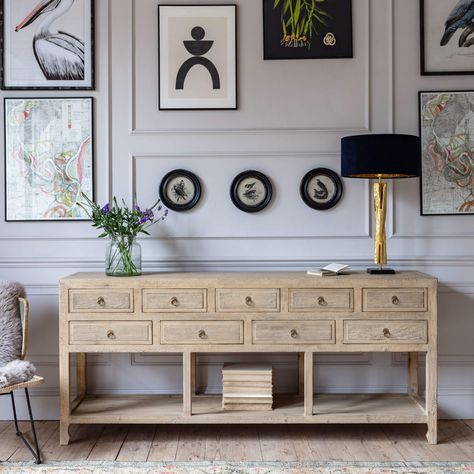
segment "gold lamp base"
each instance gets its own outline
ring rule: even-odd
[[[381,275],[396,274],[395,270],[383,267],[387,262],[387,245],[385,228],[387,207],[387,184],[382,182],[381,178],[379,177],[378,182],[374,184],[374,208],[376,229],[374,247],[374,261],[378,268],[368,268],[367,273],[375,275]]]

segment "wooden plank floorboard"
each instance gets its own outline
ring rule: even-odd
[[[301,427],[309,446],[311,454],[311,459],[315,461],[322,461],[330,459],[330,452],[327,445],[325,441],[325,437],[324,433],[325,427],[321,425],[306,425]]]
[[[258,430],[262,455],[264,461],[297,461],[298,459],[293,440],[288,434],[287,425],[263,425],[258,426]]]
[[[87,459],[90,461],[115,461],[120,451],[128,433],[130,427],[127,425],[122,425],[116,426],[112,425],[108,425],[103,431],[97,441],[97,442],[91,451]]]
[[[181,427],[180,425],[158,425],[155,434],[147,461],[154,462],[164,462],[175,461],[177,452]]]
[[[214,456],[214,460],[219,461],[262,461],[262,454],[257,429],[254,425],[242,426],[240,430],[231,425],[223,425],[218,427],[218,445]],[[209,449],[206,445],[206,457]]]
[[[439,444],[435,450],[438,454],[439,451],[449,450],[449,455],[453,458],[449,460],[466,461],[470,461],[474,460],[474,431],[473,431],[461,421],[442,421],[439,426]]]
[[[379,425],[371,425],[369,426],[361,427],[360,434],[363,443],[366,448],[369,455],[369,459],[374,462],[386,462],[403,461],[403,456],[398,449],[396,443],[388,438],[386,434]]]
[[[180,435],[177,452],[176,453],[176,461],[194,461],[205,460],[205,453],[206,437],[208,433],[208,428],[204,425],[193,425],[189,426],[185,426],[181,427]]]
[[[0,434],[0,462],[8,460],[23,444],[22,440],[16,435],[16,430],[12,421],[11,425]],[[20,430],[26,433],[28,431],[26,423],[19,422]]]
[[[0,435],[5,431],[8,429],[11,429],[11,426],[13,426],[13,422],[7,421],[0,421]]]
[[[474,431],[474,420],[465,420],[464,423],[468,426]]]
[[[150,452],[156,428],[156,425],[132,425],[128,431],[127,435],[122,445],[117,457],[117,461],[142,462],[146,462]]]
[[[44,421],[42,422],[36,422],[35,425],[38,442],[41,451],[48,441],[55,433],[58,429],[58,424],[54,422],[48,421]],[[33,459],[31,452],[30,452],[22,442],[20,448],[9,458],[9,462],[14,462],[29,461]],[[25,431],[25,436],[32,446],[34,446],[33,438],[31,430],[26,433]]]

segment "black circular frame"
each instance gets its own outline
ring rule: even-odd
[[[193,173],[186,170],[178,169],[179,170],[174,170],[166,174],[162,180],[159,189],[159,193],[162,203],[168,208],[174,211],[181,212],[190,210],[196,206],[201,198],[202,190],[201,184],[199,178]],[[195,193],[191,201],[182,205],[177,204],[172,201],[167,194],[166,190],[169,182],[173,179],[179,178],[182,177],[191,180],[195,188]]]
[[[316,210],[328,210],[336,206],[342,197],[343,193],[343,184],[341,179],[338,174],[331,170],[324,168],[317,168],[307,173],[301,182],[300,191],[301,196],[306,205]],[[311,180],[318,175],[323,175],[328,177],[334,182],[336,189],[335,193],[332,199],[325,203],[319,203],[313,200],[309,193],[308,186]]]
[[[272,185],[268,177],[262,173],[254,170],[249,170],[239,174],[233,181],[232,183],[230,192],[232,201],[237,208],[242,211],[248,213],[254,213],[262,211],[268,206],[272,199],[273,193]],[[249,178],[253,178],[261,182],[264,186],[266,192],[266,196],[263,202],[256,206],[250,206],[241,201],[238,195],[238,190],[242,181]]]

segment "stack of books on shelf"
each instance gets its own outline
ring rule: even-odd
[[[223,376],[223,409],[230,411],[268,411],[272,410],[273,402],[272,365],[224,364],[222,372]]]

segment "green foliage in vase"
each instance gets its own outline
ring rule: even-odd
[[[282,28],[282,34],[281,45],[294,48],[303,47],[311,48],[312,40],[314,35],[318,34],[318,25],[327,25],[327,20],[331,18],[329,14],[322,8],[322,4],[328,0],[274,0],[273,9],[279,8]]]

